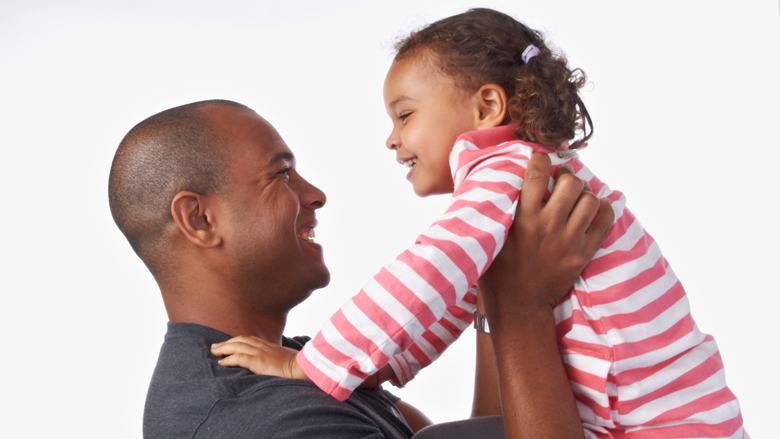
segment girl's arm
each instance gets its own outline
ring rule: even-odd
[[[470,289],[461,301],[455,305],[448,307],[443,318],[434,324],[406,351],[391,358],[389,364],[393,371],[392,384],[398,387],[403,387],[418,374],[420,370],[435,361],[451,344],[455,342],[472,323],[477,300],[476,289]]]
[[[355,296],[341,308],[297,356],[297,362],[304,373],[323,390],[342,401],[368,377],[389,362],[392,357],[410,349],[426,330],[443,317],[447,308],[462,300],[467,291],[490,264],[502,246],[514,214],[525,166],[531,154],[531,148],[527,146],[526,151],[518,150],[509,155],[486,149],[483,157],[478,149],[469,151],[467,167],[456,167],[459,178],[447,212],[417,239],[417,244],[403,253],[393,262],[387,265]],[[457,144],[452,156],[457,156]]]

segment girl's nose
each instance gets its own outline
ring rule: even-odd
[[[395,137],[395,132],[392,132],[386,141],[386,147],[391,150],[396,150],[398,147],[398,143],[396,135]]]

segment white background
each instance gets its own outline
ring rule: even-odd
[[[391,126],[382,104],[381,86],[392,55],[392,42],[413,28],[475,6],[491,6],[511,14],[543,32],[569,55],[570,65],[584,68],[591,82],[583,96],[595,123],[595,136],[581,158],[605,181],[626,193],[632,210],[656,239],[686,287],[699,328],[717,338],[726,366],[728,383],[741,401],[746,428],[756,438],[774,436],[780,390],[777,375],[778,245],[778,129],[780,125],[780,17],[777,0],[723,1],[460,1],[328,2],[170,1],[0,1],[0,330],[5,346],[0,367],[0,437],[139,437],[145,392],[165,329],[166,315],[154,281],[113,224],[107,202],[107,179],[112,156],[121,138],[133,125],[156,112],[181,104],[211,98],[233,99],[253,108],[274,124],[298,157],[300,172],[329,195],[328,205],[319,212],[318,240],[323,244],[334,281],[291,314],[287,334],[311,334],[381,266],[407,246],[442,211],[446,198],[417,199],[404,179],[405,171],[383,145]],[[473,331],[398,395],[441,422],[469,415],[473,366]]]

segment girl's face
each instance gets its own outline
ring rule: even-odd
[[[397,162],[410,168],[407,178],[412,184],[416,194],[423,197],[434,194],[452,193],[453,183],[449,163],[449,154],[457,137],[466,132],[476,130],[479,119],[479,110],[475,104],[475,98],[456,86],[453,78],[441,72],[438,66],[428,53],[414,55],[393,63],[386,77],[384,85],[384,100],[388,114],[393,122],[393,129],[385,144],[388,148],[396,151]]]

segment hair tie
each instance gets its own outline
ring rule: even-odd
[[[522,54],[522,60],[524,64],[527,64],[529,60],[540,53],[540,50],[534,45],[532,44],[528,46],[527,47]]]

